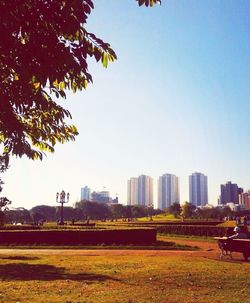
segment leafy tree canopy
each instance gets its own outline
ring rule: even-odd
[[[4,223],[5,213],[4,213],[7,209],[8,211],[8,205],[11,204],[11,201],[5,197],[0,197],[0,226]],[[8,156],[4,155],[6,156],[0,156],[0,173],[4,172],[8,167],[9,160]],[[2,186],[4,183],[0,178],[0,193],[2,190]]]
[[[98,219],[96,220],[102,219],[106,219],[110,217],[111,213],[107,205],[108,204],[95,202],[86,201],[82,200],[84,201],[76,202],[75,207],[82,210],[83,212],[83,218],[87,220],[88,219]]]
[[[175,215],[173,216],[177,218],[180,214],[181,212],[181,207],[179,203],[173,203],[168,209],[168,211],[169,213]]]
[[[22,223],[29,223],[32,221],[29,210],[22,208],[15,208],[17,209],[12,209],[5,213],[6,218],[5,219],[6,223],[15,223],[13,222]]]
[[[0,225],[1,227],[4,223],[6,215],[6,211],[8,210],[8,205],[12,202],[5,197],[0,197]]]
[[[185,202],[181,207],[181,216],[184,218],[191,218],[194,214],[194,212],[196,208],[196,206],[188,202]]]
[[[15,155],[20,157],[24,155],[32,159],[42,159],[44,152],[54,152],[54,147],[57,142],[63,143],[70,140],[74,140],[78,133],[76,126],[67,123],[71,116],[70,112],[58,103],[58,98],[66,98],[66,90],[76,92],[85,89],[92,79],[88,69],[87,59],[92,56],[105,67],[117,58],[110,45],[86,30],[85,26],[89,15],[94,7],[94,0],[75,0],[71,1],[59,0],[1,0],[0,5],[0,88],[0,138],[1,154],[6,156]],[[152,6],[161,1],[155,0],[136,0],[139,6]]]
[[[39,218],[38,220],[34,220],[34,221],[38,221],[41,219],[45,220],[52,221],[55,219],[56,209],[56,207],[45,205],[40,205],[33,207],[30,211],[31,217],[34,218]]]
[[[7,205],[11,204],[11,201],[9,200],[5,197],[1,197],[0,200],[0,211],[5,210],[7,210]]]

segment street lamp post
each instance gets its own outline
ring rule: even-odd
[[[63,189],[59,195],[59,192],[56,193],[56,202],[61,204],[61,218],[59,223],[60,225],[64,225],[63,214],[63,207],[64,203],[68,203],[69,201],[69,193],[67,193],[67,195]]]
[[[153,207],[153,203],[151,202],[149,202],[148,206],[148,210],[149,220],[152,221],[153,221],[152,215]]]

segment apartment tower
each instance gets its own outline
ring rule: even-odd
[[[243,191],[242,189],[238,187],[238,185],[233,183],[230,181],[225,184],[222,184],[221,186],[221,190],[220,203],[222,204],[231,203],[238,204],[239,202],[239,193],[240,195]]]
[[[90,201],[91,199],[91,190],[88,186],[84,186],[86,187],[81,188],[81,200],[85,200]]]
[[[128,179],[127,188],[127,205],[138,205],[150,207],[153,207],[153,179],[149,176],[144,175],[140,175],[138,178],[134,178],[134,177],[129,180]]]
[[[137,205],[138,201],[138,178],[133,177],[127,181],[127,205]]]
[[[160,175],[158,182],[158,208],[163,210],[169,207],[174,203],[179,203],[179,181],[178,177],[172,174],[165,174],[161,176]]]
[[[189,202],[196,206],[203,206],[207,204],[208,202],[208,193],[207,180],[207,176],[201,173],[196,172],[189,176]]]

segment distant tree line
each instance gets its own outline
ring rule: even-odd
[[[141,206],[126,206],[119,204],[115,204],[109,205],[102,203],[93,202],[85,201],[79,201],[81,202],[76,202],[75,207],[64,207],[64,221],[74,221],[97,220],[111,220],[122,219],[127,220],[136,218],[145,217],[162,213],[164,211],[151,209]],[[57,222],[60,218],[60,207],[58,206],[38,205],[28,210],[24,208],[20,208],[9,210],[5,213],[5,223],[37,223],[42,221]]]
[[[75,207],[64,207],[64,221],[107,220],[113,220],[122,219],[130,220],[143,217],[149,217],[166,212],[169,214],[173,214],[175,218],[192,219],[218,219],[220,220],[226,217],[232,218],[240,214],[234,212],[228,207],[222,208],[218,207],[208,208],[198,208],[190,203],[186,202],[182,205],[175,203],[164,211],[136,205],[130,206],[125,206],[121,204],[114,204],[108,205],[104,203],[85,201],[80,201],[75,203]],[[1,211],[0,225],[4,223],[37,223],[42,221],[55,222],[60,219],[60,206],[37,205],[29,210],[22,208],[12,209],[2,212]]]
[[[228,207],[220,208],[222,207],[202,208],[196,207],[196,206],[188,202],[186,202],[182,205],[178,204],[180,203],[175,203],[170,206],[166,211],[170,214],[173,214],[175,218],[181,218],[186,219],[184,218],[195,219],[216,219],[220,220],[226,217],[232,218],[233,217],[239,214],[233,211]]]

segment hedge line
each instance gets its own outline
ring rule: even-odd
[[[203,225],[197,226],[199,225],[168,225],[166,226],[159,226],[158,225],[157,230],[159,233],[170,234],[191,235],[196,236],[217,237],[224,236],[228,228],[223,227],[219,227],[207,225],[208,226]]]
[[[59,230],[21,231],[0,231],[0,245],[98,245],[102,244],[106,245],[110,245],[114,244],[119,245],[127,245],[131,244],[136,245],[148,245],[156,242],[156,229],[127,229],[125,230]]]

